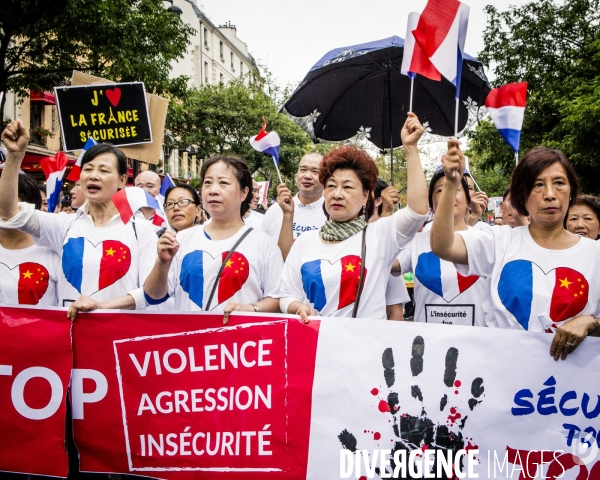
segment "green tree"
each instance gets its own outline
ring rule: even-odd
[[[182,56],[194,30],[182,22],[180,18],[167,11],[161,0],[59,0],[51,2],[42,0],[2,0],[0,7],[0,91],[11,90],[26,96],[30,89],[49,90],[58,85],[64,85],[75,69],[106,77],[116,81],[144,81],[148,91],[159,93],[169,90],[181,91],[183,80],[169,81],[170,62]]]
[[[599,0],[565,0],[561,2],[538,0],[519,7],[513,7],[501,12],[489,4],[486,8],[488,23],[484,33],[485,48],[478,57],[488,67],[492,64],[496,78],[496,85],[519,81],[528,81],[528,99],[521,139],[521,153],[539,144],[563,150],[573,163],[582,181],[583,189],[593,193],[599,190],[596,180],[600,171],[600,139],[597,134],[600,127],[600,19]],[[481,160],[482,168],[487,169],[499,165],[502,175],[513,169],[515,161],[514,154],[489,122],[483,122],[471,136],[470,150]]]
[[[245,159],[251,170],[266,179],[271,178],[272,184],[279,183],[271,157],[256,151],[249,145],[249,138],[257,134],[262,126],[262,116],[267,120],[267,131],[276,131],[281,139],[279,168],[283,176],[289,180],[293,179],[299,161],[305,152],[310,150],[310,138],[299,127],[283,114],[278,113],[277,106],[265,90],[262,82],[256,81],[244,83],[244,79],[237,79],[226,84],[214,85],[205,85],[198,89],[192,89],[182,99],[172,102],[167,120],[167,129],[176,137],[179,144],[192,145],[196,146],[199,158],[206,158],[215,153],[238,155]]]

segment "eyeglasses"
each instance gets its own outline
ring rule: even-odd
[[[169,210],[174,209],[176,205],[180,207],[181,208],[186,207],[191,204],[195,204],[194,200],[188,199],[183,199],[176,202],[169,202],[164,204],[164,206],[165,210]]]

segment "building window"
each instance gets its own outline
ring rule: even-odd
[[[223,62],[224,60],[224,45],[222,41],[220,41],[220,58]]]
[[[204,35],[204,46],[207,47],[208,47],[208,32],[207,28],[205,28],[203,29]]]
[[[240,76],[242,76],[244,72],[243,73],[243,68],[244,66],[243,61],[240,61]]]
[[[224,82],[224,78],[223,73],[220,73],[219,76],[220,80],[220,84],[223,84]]]
[[[209,83],[208,78],[209,78],[208,73],[208,69],[209,67],[208,62],[204,62],[204,83],[207,84]]]
[[[235,71],[234,62],[234,55],[232,51],[230,54],[230,59],[231,67],[232,71]]]

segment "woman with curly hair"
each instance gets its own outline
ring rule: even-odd
[[[281,312],[300,315],[305,322],[308,316],[356,317],[387,319],[385,294],[391,266],[402,247],[410,241],[422,224],[427,213],[427,188],[416,145],[424,130],[414,113],[409,113],[401,132],[406,156],[408,180],[408,207],[369,225],[368,221],[374,210],[373,193],[377,183],[378,170],[374,162],[364,151],[353,146],[343,146],[327,154],[320,165],[319,178],[324,187],[325,209],[330,219],[318,230],[307,232],[297,239],[290,251],[283,271],[280,295]]]

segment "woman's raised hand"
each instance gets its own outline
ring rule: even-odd
[[[465,168],[465,158],[460,148],[460,140],[452,138],[448,140],[448,150],[444,155],[442,159],[442,163],[446,179],[448,179],[457,185],[461,183],[461,179]]]
[[[424,132],[424,129],[415,113],[410,112],[407,114],[407,118],[402,128],[401,132],[401,136],[402,142],[405,147],[410,146],[417,146],[418,141],[421,137]]]
[[[6,127],[1,136],[3,142],[6,147],[10,158],[10,154],[24,154],[29,143],[29,139],[30,139],[28,131],[24,126],[21,120],[17,120],[15,121],[11,121]]]
[[[179,249],[179,244],[176,239],[176,236],[174,232],[167,229],[157,242],[158,258],[163,263],[170,263],[178,251]]]

